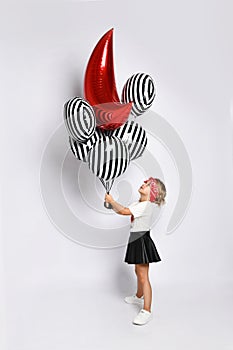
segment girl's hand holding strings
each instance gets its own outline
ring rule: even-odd
[[[109,194],[106,193],[105,196],[105,202],[106,202],[110,203],[114,201],[113,197]]]

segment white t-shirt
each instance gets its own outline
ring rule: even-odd
[[[131,223],[130,230],[131,232],[146,231],[150,230],[150,228],[152,217],[153,211],[155,204],[149,201],[136,201],[138,202],[134,202],[128,206],[128,207],[130,211],[134,217],[134,219]]]

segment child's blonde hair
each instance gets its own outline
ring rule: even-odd
[[[159,190],[159,192],[154,202],[152,203],[155,203],[159,205],[160,206],[166,204],[165,198],[166,196],[166,188],[164,184],[160,179],[156,178],[155,177]]]

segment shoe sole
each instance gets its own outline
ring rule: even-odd
[[[128,304],[134,304],[139,305],[143,304],[144,300],[135,302],[129,302],[124,299],[124,301]]]
[[[135,325],[140,325],[141,326],[146,324],[152,320],[154,318],[152,317],[148,320],[146,321],[148,322],[142,323],[137,323],[133,321],[131,322]]]

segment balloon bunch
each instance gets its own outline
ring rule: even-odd
[[[108,193],[109,193],[112,187],[114,180],[125,172],[131,161],[142,156],[147,144],[147,136],[145,131],[138,123],[128,120],[130,113],[136,118],[150,108],[155,97],[155,86],[153,80],[148,74],[142,73],[137,73],[128,79],[124,85],[120,102],[116,87],[114,71],[113,52],[113,29],[111,29],[101,38],[95,47],[88,62],[85,74],[84,83],[84,90],[85,98],[78,97],[74,97],[64,104],[64,121],[69,137],[70,148],[75,157],[83,162],[87,162],[90,170],[98,177]],[[112,208],[111,203],[104,203],[106,208]]]

